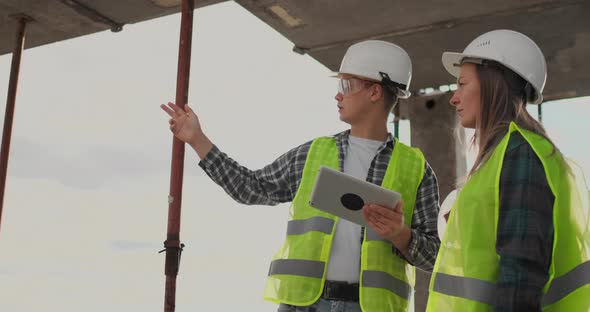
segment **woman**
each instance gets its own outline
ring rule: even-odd
[[[463,53],[444,53],[442,59],[444,67],[458,79],[458,87],[450,102],[457,110],[463,127],[475,129],[474,143],[478,148],[478,154],[473,167],[452,209],[432,276],[427,311],[590,311],[590,243],[588,227],[588,207],[579,200],[581,194],[587,198],[588,192],[585,186],[579,194],[566,160],[548,137],[543,127],[529,115],[525,107],[527,103],[540,104],[546,77],[546,62],[541,50],[531,39],[520,33],[507,30],[497,30],[483,34],[470,43]]]

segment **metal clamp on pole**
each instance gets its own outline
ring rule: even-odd
[[[181,257],[182,252],[186,244],[181,243],[177,240],[165,240],[164,243],[164,249],[158,252],[159,253],[166,251],[166,260],[165,275],[177,275],[179,269]]]

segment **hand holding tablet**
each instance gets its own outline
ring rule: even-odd
[[[362,214],[362,209],[365,204],[374,204],[391,208],[395,207],[401,199],[401,194],[346,174],[328,167],[322,166],[320,170],[310,198],[310,205],[321,210],[364,226],[368,226]]]

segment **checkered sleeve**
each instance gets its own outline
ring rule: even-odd
[[[437,231],[437,219],[440,208],[439,203],[439,195],[437,177],[427,161],[425,167],[425,172],[417,193],[411,228],[412,236],[408,249],[409,258],[408,262],[425,271],[432,271],[440,245],[440,241]]]
[[[199,165],[213,181],[224,189],[226,193],[239,203],[250,205],[275,205],[280,203],[292,201],[296,193],[301,177],[305,161],[311,142],[309,142],[287,152],[268,165],[258,170],[251,170],[241,165],[214,146],[204,159],[200,161]]]
[[[500,258],[497,284],[499,293],[494,304],[494,312],[523,311],[542,311],[542,304],[543,289],[549,278],[549,269],[552,257],[554,228],[553,223],[553,206],[555,198],[548,183],[542,163],[532,148],[520,133],[513,133],[510,138],[502,167],[500,182],[499,212],[497,230],[496,251]]]

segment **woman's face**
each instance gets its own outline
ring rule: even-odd
[[[475,128],[479,117],[481,107],[480,88],[480,82],[477,75],[476,69],[476,65],[469,63],[465,63],[461,66],[460,75],[457,82],[458,87],[450,100],[450,104],[455,107],[460,117],[462,126],[466,128]]]

